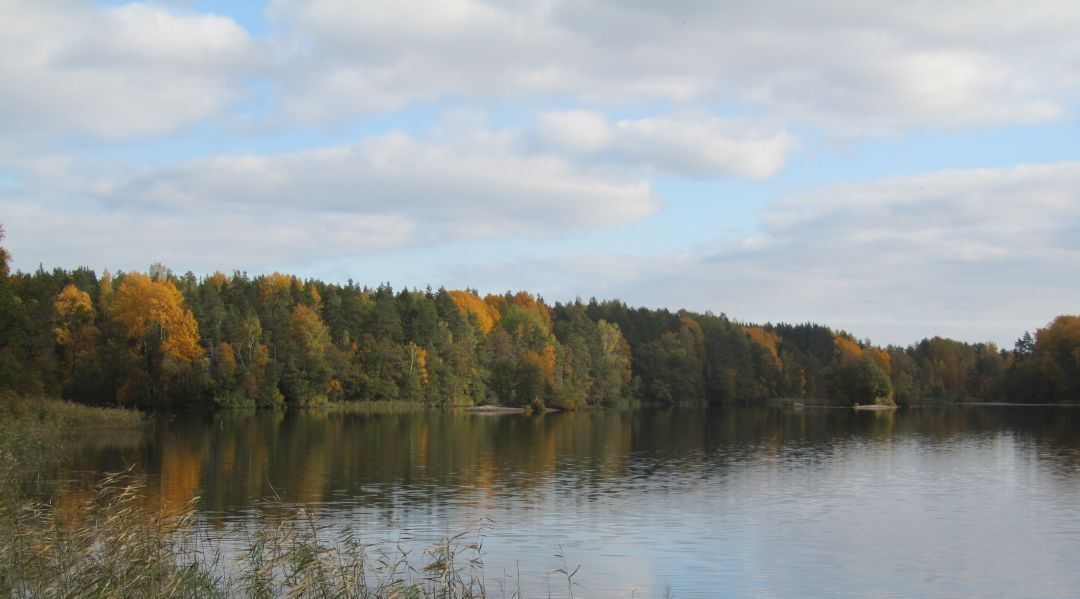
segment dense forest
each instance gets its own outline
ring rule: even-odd
[[[909,347],[879,347],[819,324],[748,324],[718,314],[634,308],[616,300],[548,304],[527,292],[481,296],[472,290],[415,290],[328,283],[276,273],[251,277],[245,273],[179,276],[156,264],[145,273],[96,273],[88,268],[10,273],[8,253],[0,247],[0,390],[24,395],[57,396],[89,404],[149,407],[312,407],[328,402],[406,400],[441,406],[493,404],[569,408],[627,403],[734,403],[780,398],[827,398],[838,403],[912,403],[938,401],[1080,402],[1080,316],[1062,316],[1007,349],[934,337]]]

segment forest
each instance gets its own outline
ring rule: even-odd
[[[286,274],[177,275],[158,263],[143,272],[98,273],[88,268],[9,272],[9,254],[0,246],[0,393],[63,398],[87,404],[147,408],[217,407],[304,408],[335,402],[409,401],[438,406],[498,405],[564,409],[623,404],[726,404],[782,398],[827,399],[837,404],[905,404],[964,401],[1051,403],[1080,401],[1080,316],[1061,316],[1033,333],[1023,333],[1012,348],[933,337],[908,347],[880,347],[820,324],[750,324],[720,314],[631,307],[616,299],[550,304],[527,291],[482,296],[472,290],[393,289],[387,284],[374,287],[300,279]]]

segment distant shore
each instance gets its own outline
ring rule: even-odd
[[[466,407],[465,411],[474,413],[495,415],[496,414],[518,414],[531,413],[531,411],[524,408],[518,407],[491,405],[485,405],[483,406],[474,406]],[[552,413],[562,411],[555,408],[544,408],[543,413]]]
[[[968,406],[981,406],[1004,407],[1080,407],[1080,403],[1029,403],[1007,402],[957,402],[953,405]]]
[[[853,409],[861,411],[884,411],[895,410],[899,407],[895,405],[869,404],[861,405],[859,404],[854,404]]]

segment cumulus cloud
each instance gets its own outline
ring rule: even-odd
[[[659,101],[708,105],[742,105],[757,111],[842,132],[887,132],[909,127],[961,127],[1060,119],[1080,92],[1075,66],[1080,59],[1080,8],[1069,3],[1041,0],[1025,3],[960,4],[833,1],[793,7],[790,2],[769,1],[746,4],[683,2],[590,2],[496,3],[483,0],[454,0],[447,2],[344,3],[333,0],[272,0],[269,12],[280,31],[278,42],[292,50],[282,101],[284,113],[315,123],[356,111],[393,109],[415,102],[451,97],[569,97],[598,105]]]
[[[641,169],[646,172],[704,178],[730,176],[765,178],[773,175],[784,167],[788,155],[796,146],[795,137],[783,131],[758,131],[743,123],[706,116],[702,117],[624,119],[611,123],[600,113],[578,110],[545,112],[538,118],[538,136],[542,143],[559,151],[578,156],[606,158],[623,165]]]
[[[1044,254],[1060,241],[1055,234],[1064,224],[1080,222],[1080,163],[1029,165],[1003,169],[950,170],[918,176],[887,179],[868,184],[835,185],[819,193],[778,202],[767,217],[766,223],[770,230],[782,234],[812,231],[841,247],[856,247],[900,253],[942,263],[1020,260]]]
[[[87,266],[99,269],[144,270],[153,262],[161,262],[181,271],[209,272],[236,269],[258,271],[280,269],[323,258],[328,254],[353,255],[405,247],[417,237],[417,223],[398,215],[373,215],[324,211],[316,213],[291,209],[263,210],[218,209],[211,213],[199,211],[149,212],[131,208],[108,209],[91,200],[50,194],[0,193],[0,204],[15,265],[24,271],[41,264],[66,267]]]
[[[433,238],[540,235],[571,228],[617,225],[635,221],[654,212],[659,206],[647,181],[597,175],[552,155],[525,154],[508,138],[489,136],[457,143],[418,140],[401,133],[389,133],[351,145],[275,156],[219,156],[143,173],[107,196],[102,201],[138,204],[154,210],[213,209],[220,206],[243,206],[257,211],[293,207],[305,211],[336,211],[361,214],[400,214],[425,223]]]
[[[550,111],[539,114],[537,120],[537,138],[546,146],[577,154],[587,154],[605,151],[611,146],[615,133],[615,128],[602,113],[583,110],[565,110],[561,111]]]
[[[660,206],[647,180],[588,169],[551,155],[529,153],[515,136],[484,132],[447,142],[392,133],[364,139],[352,145],[276,155],[224,155],[135,170],[64,158],[32,159],[18,164],[25,184],[5,191],[0,201],[17,255],[60,256],[58,263],[67,264],[72,256],[88,256],[106,247],[151,248],[204,265],[212,258],[225,267],[257,268],[452,240],[548,236],[580,229],[628,224],[654,213]],[[45,247],[60,238],[67,254]],[[26,245],[26,232],[49,242]],[[123,232],[122,243],[103,243],[118,231]]]
[[[470,270],[474,282],[496,288],[517,285],[532,288],[526,279],[546,281],[548,287],[537,289],[547,297],[568,299],[578,295],[620,297],[637,304],[710,310],[753,321],[814,321],[849,330],[880,343],[909,343],[940,333],[972,341],[992,340],[1007,346],[1024,331],[1043,325],[1080,297],[1080,282],[1073,274],[1080,255],[1080,162],[997,169],[956,170],[849,185],[830,186],[814,194],[791,197],[770,207],[761,237],[660,256],[603,255],[571,256],[522,264],[492,262]],[[546,279],[543,273],[560,273]]]
[[[269,0],[266,33],[255,37],[230,18],[199,12],[200,3],[154,2],[107,6],[79,0],[0,1],[0,207],[18,267],[71,264],[72,258],[133,269],[159,259],[181,268],[275,268],[407,248],[425,248],[433,255],[455,240],[503,239],[496,252],[579,231],[639,222],[660,210],[651,177],[762,179],[780,173],[802,139],[1042,122],[1069,119],[1080,95],[1080,4],[1053,1],[956,3],[833,0],[802,5],[772,0],[750,3],[614,1],[495,2],[487,0],[368,2]],[[826,321],[884,341],[905,341],[955,326],[996,338],[1041,324],[1016,315],[1051,317],[1077,297],[1071,270],[1080,244],[1080,166],[1065,163],[1000,169],[951,171],[850,185],[835,185],[773,203],[753,236],[677,254],[573,256],[553,261],[494,263],[460,278],[463,283],[536,289],[551,297],[593,294],[651,304],[721,310],[742,318]],[[442,110],[448,105],[462,108],[428,132],[380,133],[346,144],[336,125],[383,127],[375,112]],[[260,122],[243,137],[213,124],[236,117]],[[220,134],[235,153],[199,154],[199,148]],[[668,222],[640,226],[645,246],[667,232]],[[262,142],[289,149],[298,139],[327,147],[267,153]],[[483,109],[512,108],[491,129]],[[407,112],[394,116],[403,127],[419,126]]]
[[[85,133],[112,139],[168,133],[239,106],[269,108],[275,121],[324,125],[375,112],[393,111],[423,102],[543,99],[602,109],[660,103],[752,112],[837,133],[888,133],[915,127],[948,128],[1046,121],[1065,117],[1080,95],[1080,6],[1049,0],[971,4],[830,1],[797,6],[775,0],[751,3],[568,1],[530,3],[477,0],[361,2],[330,0],[270,0],[266,9],[272,32],[257,40],[232,19],[152,2],[105,7],[78,0],[0,1],[0,123],[7,131]],[[253,75],[266,85],[258,94],[248,93]]]
[[[241,77],[254,71],[260,61],[255,42],[231,19],[219,16],[182,14],[144,3],[102,8],[77,1],[47,0],[39,2],[0,1],[0,129],[28,137],[82,133],[109,139],[165,133],[219,114],[243,98]]]

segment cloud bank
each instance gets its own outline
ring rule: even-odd
[[[220,116],[226,109],[244,99],[244,77],[258,70],[261,61],[258,44],[232,19],[210,15],[187,15],[144,3],[102,8],[79,2],[48,0],[30,3],[0,0],[0,117],[0,129],[28,141],[62,135],[85,134],[108,140],[169,133],[207,118]]]
[[[509,3],[480,0],[356,2],[333,0],[271,0],[265,8],[270,32],[255,38],[231,17],[169,8],[161,4],[136,3],[104,7],[77,0],[46,0],[30,3],[0,0],[0,123],[8,130],[41,135],[80,132],[108,139],[167,134],[205,119],[256,118],[275,124],[331,124],[361,115],[399,110],[415,104],[448,101],[570,103],[601,109],[662,104],[751,113],[790,125],[820,127],[836,135],[897,133],[909,128],[958,128],[1052,121],[1068,117],[1080,94],[1080,6],[1051,0],[988,3],[860,2],[837,0],[802,6],[771,0],[749,4],[618,2],[609,0]]]
[[[436,264],[454,244],[487,244],[497,256],[557,256],[498,262],[470,255],[454,284],[537,289],[552,297],[618,296],[637,303],[722,310],[742,318],[827,321],[889,341],[909,341],[932,332],[1001,339],[1068,309],[1078,291],[1070,275],[1080,243],[1076,146],[1036,149],[1026,167],[955,170],[955,156],[935,157],[932,173],[851,184],[859,169],[807,175],[815,156],[887,145],[917,132],[974,140],[979,132],[1075,127],[1080,83],[1080,5],[1055,1],[951,3],[830,0],[803,6],[771,0],[748,4],[595,0],[569,2],[268,0],[260,27],[248,29],[221,4],[213,14],[198,2],[142,2],[106,6],[82,0],[0,1],[0,212],[17,268],[46,265],[140,268],[160,259],[181,270],[300,268],[332,260]],[[589,237],[620,240],[619,246],[586,252],[559,250],[558,243]],[[681,247],[648,255],[639,247]],[[756,231],[736,240],[722,230]]]
[[[788,155],[799,145],[794,136],[786,132],[757,130],[744,123],[710,117],[623,119],[611,123],[600,113],[578,110],[545,112],[539,116],[539,136],[545,145],[578,158],[606,159],[624,165],[639,168],[651,173],[701,178],[732,176],[762,179],[772,176],[784,168]]]
[[[112,171],[78,161],[58,160],[24,164],[23,173],[34,173],[27,186],[0,192],[0,203],[9,227],[22,249],[44,258],[82,255],[77,246],[102,247],[99,230],[123,231],[127,247],[149,248],[182,258],[180,262],[201,269],[241,268],[266,269],[336,255],[356,255],[372,251],[436,244],[447,240],[551,236],[567,231],[626,224],[647,217],[660,207],[648,181],[584,167],[552,155],[529,153],[516,137],[481,131],[467,138],[446,143],[397,133],[367,138],[353,145],[274,155],[218,155],[160,167]],[[223,258],[221,248],[241,249]],[[79,214],[78,219],[63,218],[65,213]]]
[[[825,322],[872,338],[875,342],[905,344],[940,333],[972,341],[992,340],[1007,346],[1024,331],[1045,324],[1080,297],[1080,280],[1073,275],[1080,260],[1080,162],[994,169],[948,170],[921,176],[885,179],[866,183],[828,186],[815,193],[790,197],[769,207],[764,235],[733,242],[721,241],[684,252],[665,255],[610,254],[569,256],[525,263],[489,262],[472,279],[495,290],[540,279],[548,286],[540,290],[549,298],[571,299],[584,293],[602,298],[621,297],[641,304],[715,311],[756,322],[773,320]]]
[[[1080,7],[1050,0],[1025,3],[958,4],[831,1],[802,6],[772,0],[747,4],[620,2],[605,0],[583,2],[505,3],[465,0],[447,2],[345,3],[334,0],[273,0],[269,9],[283,36],[295,46],[283,101],[284,113],[301,120],[323,121],[353,110],[387,110],[448,95],[519,98],[568,96],[600,105],[659,100],[686,103],[741,105],[792,121],[816,124],[847,133],[889,132],[908,127],[960,127],[1037,122],[1061,118],[1080,90],[1077,68],[1080,46],[1074,33],[1080,26]]]

